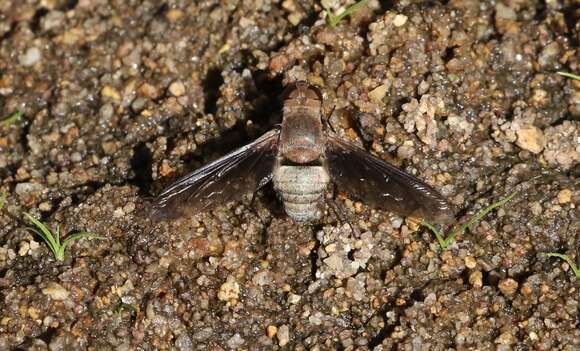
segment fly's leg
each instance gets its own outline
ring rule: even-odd
[[[330,119],[335,110],[336,106],[333,106],[331,111],[330,112],[323,121],[323,122],[326,126],[328,128],[334,132],[336,135],[337,133],[336,131],[330,122]]]
[[[344,223],[348,223],[352,230],[353,234],[356,239],[360,239],[361,235],[359,230],[347,217],[347,212],[343,205],[336,198],[337,190],[335,185],[333,188],[333,194],[332,198],[326,198],[326,203],[332,210],[335,214],[340,222]]]

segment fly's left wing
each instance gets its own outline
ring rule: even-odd
[[[253,192],[266,184],[271,180],[273,167],[277,151],[280,131],[274,128],[253,142],[215,161],[200,168],[176,181],[161,192],[154,201],[152,214],[154,218],[171,218],[188,213],[202,212],[212,209],[217,205],[240,199],[245,194]]]
[[[453,213],[448,203],[437,191],[422,181],[412,176],[358,147],[343,141],[332,135],[326,135],[326,156],[332,181],[342,190],[364,201],[371,207],[376,207],[391,211],[403,216],[419,217],[441,224],[450,222],[453,218]]]

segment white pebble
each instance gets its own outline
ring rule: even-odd
[[[408,17],[404,15],[400,14],[399,14],[397,15],[396,15],[393,21],[393,24],[397,27],[403,26],[407,21],[408,19]]]
[[[20,64],[23,66],[32,66],[41,60],[42,56],[41,52],[38,48],[34,47],[27,49],[26,53],[20,56]]]
[[[279,346],[282,347],[288,344],[290,335],[289,334],[289,329],[288,325],[282,325],[278,330],[276,336],[277,334],[278,342]]]
[[[20,247],[18,252],[19,256],[23,256],[27,255],[30,248],[30,244],[26,241],[22,241],[24,242],[21,242]]]
[[[70,294],[68,290],[67,290],[59,284],[55,282],[49,282],[46,288],[42,289],[43,294],[50,296],[53,300],[63,300],[68,299]]]

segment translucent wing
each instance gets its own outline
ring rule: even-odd
[[[217,205],[240,199],[245,194],[253,192],[263,186],[271,180],[274,161],[276,156],[280,131],[275,129],[268,132],[253,142],[183,177],[164,189],[154,201],[152,214],[154,218],[171,218],[188,213],[193,213],[206,211]]]
[[[453,219],[453,213],[449,205],[438,192],[425,183],[388,163],[349,143],[343,141],[332,135],[327,135],[326,148],[326,155],[331,179],[341,189],[362,200],[370,206],[388,210],[403,216],[420,217],[438,223],[446,223]]]

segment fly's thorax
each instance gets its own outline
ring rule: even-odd
[[[284,112],[280,138],[280,155],[286,159],[294,163],[301,164],[310,163],[319,159],[323,153],[324,149],[324,142],[322,133],[321,110],[322,103],[319,92],[308,86],[302,83],[297,83],[296,89],[292,91],[284,103]]]
[[[318,205],[330,181],[329,175],[325,167],[321,166],[278,166],[274,168],[273,181],[274,188],[280,195],[284,203],[286,213],[295,220],[299,222],[313,220],[319,218],[320,214]]]
[[[297,111],[297,113],[285,114],[282,126],[280,138],[280,152],[283,157],[294,163],[299,164],[310,163],[317,160],[322,156],[324,149],[324,142],[322,132],[322,124],[318,116],[315,117],[302,111]]]

